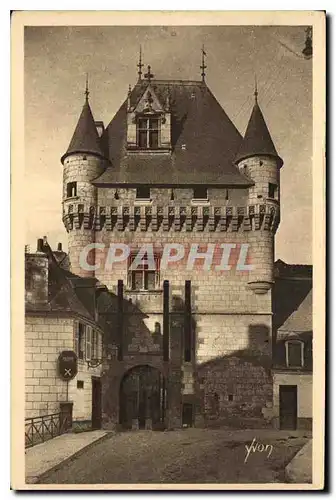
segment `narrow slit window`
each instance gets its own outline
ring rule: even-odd
[[[191,314],[191,284],[189,280],[185,284],[185,308],[184,331],[184,362],[192,362],[194,348],[193,343],[192,321]]]

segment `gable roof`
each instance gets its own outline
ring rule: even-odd
[[[252,185],[252,181],[239,172],[233,161],[242,140],[241,135],[205,84],[197,81],[172,81],[152,80],[150,86],[164,108],[169,97],[171,113],[171,135],[172,151],[168,153],[142,153],[128,152],[126,147],[127,135],[127,101],[124,102],[104,132],[102,140],[106,148],[105,153],[112,164],[93,183],[97,185],[115,184],[125,184],[188,185],[200,184],[245,187]],[[131,107],[135,107],[148,87],[148,82],[140,81],[135,86],[129,96]]]
[[[289,332],[293,333],[295,332],[300,333],[312,331],[312,288],[300,304],[296,310],[288,317],[284,323],[278,330],[280,332]]]
[[[236,163],[251,156],[258,155],[269,155],[277,158],[282,165],[282,161],[277,152],[272,139],[261,110],[257,101],[256,101],[251,114],[244,137],[235,159]]]
[[[65,158],[71,154],[78,153],[91,153],[100,156],[104,156],[96,126],[88,100],[86,100],[73,135],[66,153],[61,158],[62,163],[64,162]]]

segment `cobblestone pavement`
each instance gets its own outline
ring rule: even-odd
[[[87,451],[58,469],[42,477],[39,484],[71,484],[118,483],[122,484],[139,483],[243,483],[284,482],[284,468],[309,438],[309,433],[262,430],[236,431],[228,430],[188,429],[162,432],[139,431],[114,434],[108,439],[93,446]],[[254,445],[274,445],[269,457],[270,447],[265,451],[252,451],[245,462],[247,452],[245,445],[249,446],[255,437]]]

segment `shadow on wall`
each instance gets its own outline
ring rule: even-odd
[[[123,320],[122,349],[124,355],[130,354],[134,355],[148,353],[156,353],[160,351],[162,347],[162,337],[161,326],[159,322],[155,322],[152,332],[147,326],[144,321],[150,316],[141,311],[141,309],[129,299],[124,298],[122,306],[123,310]],[[118,346],[120,342],[120,333],[118,330],[118,297],[111,292],[104,291],[104,305],[102,299],[98,304],[101,321],[101,325],[104,329],[105,334],[104,343],[105,355],[108,357],[117,358],[118,352]]]
[[[203,363],[196,363],[195,350],[203,339],[197,338],[197,324],[190,310],[189,302],[173,294],[170,303],[170,357],[169,380],[169,417],[174,427],[178,427],[181,420],[183,403],[192,403],[195,409],[195,418],[198,424],[213,427],[227,425],[243,428],[270,426],[273,397],[271,369],[271,333],[268,326],[261,323],[248,326],[248,341],[246,347],[215,358]],[[123,299],[124,317],[125,354],[133,354],[128,350],[129,346],[136,345],[139,355],[141,345],[148,356],[142,356],[140,364],[146,364],[154,345],[158,346],[159,359],[163,362],[161,326],[158,322],[151,333],[144,321],[148,317],[135,304]],[[105,329],[108,333],[105,340],[105,348],[110,354],[118,343],[118,333],[116,327],[117,297],[109,292],[109,305],[105,313]],[[111,397],[109,402],[105,401],[105,412],[111,414],[116,419],[117,408]],[[118,364],[112,363],[109,376],[116,377],[114,384],[121,375],[116,368]]]
[[[214,427],[224,425],[231,425],[237,428],[267,427],[271,425],[273,397],[273,389],[271,369],[272,364],[271,351],[271,335],[270,328],[266,325],[261,323],[248,326],[248,344],[246,348],[234,351],[225,356],[220,356],[203,363],[197,365],[197,370],[200,398],[203,403],[203,416],[205,425]]]

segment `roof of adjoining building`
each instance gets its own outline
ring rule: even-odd
[[[312,279],[313,268],[312,265],[302,264],[287,264],[279,258],[274,264],[274,272],[276,278],[281,278],[288,279],[295,278]]]
[[[279,328],[278,332],[299,333],[308,332],[312,331],[312,288],[300,304],[297,309],[293,311],[291,315],[287,318],[283,325]]]
[[[97,185],[121,184],[192,185],[202,184],[247,187],[254,183],[240,172],[234,164],[235,157],[242,141],[241,135],[204,82],[152,80],[150,85],[163,108],[168,99],[171,113],[171,152],[137,153],[127,151],[127,101],[125,101],[107,127],[102,137],[102,142],[105,146],[105,154],[111,163],[104,173],[93,182]],[[145,81],[139,81],[129,95],[131,107],[135,107],[149,84]]]
[[[59,262],[58,255],[53,252],[47,242],[43,247],[43,252],[48,256],[48,300],[45,304],[28,302],[26,305],[26,312],[36,312],[69,313],[91,321],[102,327],[104,327],[99,314],[104,313],[115,306],[117,298],[107,290],[106,286],[101,285],[99,281],[95,278],[83,278],[76,275],[61,266],[64,258]],[[99,313],[97,318],[96,312]],[[62,252],[66,257],[66,253]]]

